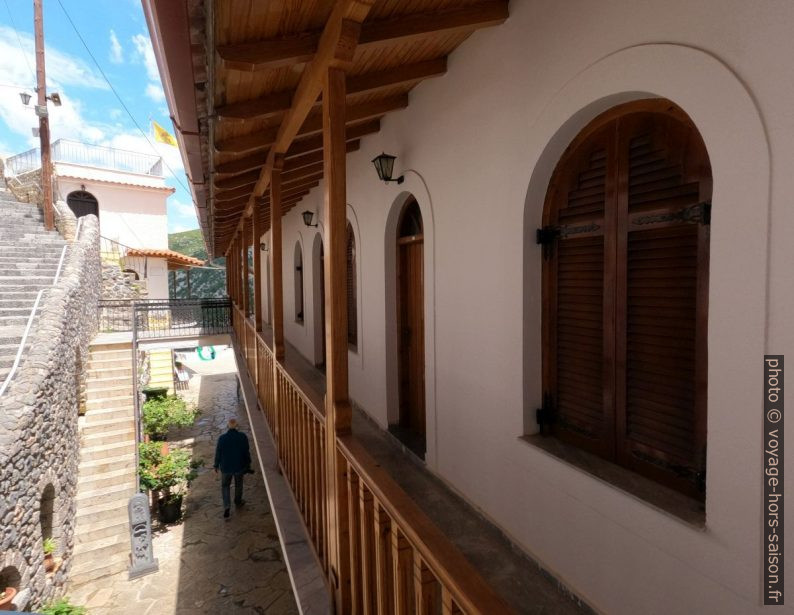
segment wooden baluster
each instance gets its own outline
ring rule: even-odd
[[[450,592],[446,587],[442,587],[441,596],[442,594],[442,615],[454,615],[462,613],[461,609],[458,606],[455,602]]]
[[[374,574],[375,570],[373,496],[362,479],[359,488],[360,526],[361,570],[361,577],[362,611],[363,615],[374,615],[376,611]]]
[[[359,615],[362,611],[361,563],[360,536],[361,538],[360,527],[361,520],[358,490],[359,490],[359,477],[348,463],[347,470],[349,537],[350,576],[351,586],[351,606],[353,615]]]
[[[387,615],[392,612],[393,604],[393,582],[391,548],[391,520],[387,513],[377,501],[373,499],[375,548],[375,574],[377,611],[378,615]]]
[[[418,551],[414,551],[414,555],[413,559],[414,565],[414,590],[416,610],[418,615],[431,615],[436,613],[439,599],[438,583],[435,577],[423,560]]]
[[[412,548],[395,523],[391,523],[391,539],[393,570],[393,587],[394,609],[395,615],[410,615],[413,611],[412,556]]]

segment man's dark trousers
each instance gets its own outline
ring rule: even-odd
[[[230,508],[230,490],[232,479],[234,479],[235,487],[235,494],[234,498],[235,504],[239,505],[242,501],[243,489],[243,480],[244,474],[240,473],[230,474],[222,473],[222,479],[221,483],[223,504],[225,509]]]

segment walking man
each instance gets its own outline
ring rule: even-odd
[[[221,486],[224,509],[224,518],[228,518],[230,514],[230,487],[233,478],[235,485],[235,494],[234,501],[236,506],[240,507],[246,502],[242,499],[243,491],[243,481],[244,473],[250,472],[251,459],[248,439],[246,435],[238,431],[238,421],[232,417],[228,422],[228,431],[220,436],[217,443],[215,456],[214,467],[216,474],[220,469],[221,475]]]

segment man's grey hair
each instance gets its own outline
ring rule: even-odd
[[[228,427],[234,429],[238,428],[238,422],[236,418],[230,418],[228,421]]]

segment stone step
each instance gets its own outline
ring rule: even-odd
[[[17,244],[8,246],[4,245],[0,246],[0,256],[11,258],[16,257],[23,258],[41,256],[45,256],[48,258],[59,258],[62,251],[62,245],[56,245],[50,246],[46,244],[16,245]]]
[[[29,312],[35,301],[35,293],[31,293],[31,297],[27,299],[12,299],[6,298],[5,294],[0,299],[0,310],[13,309],[25,309]]]
[[[30,314],[33,305],[32,303],[26,307],[8,307],[0,301],[0,317],[24,317],[26,322],[27,318]]]
[[[77,523],[75,534],[75,543],[89,542],[96,539],[123,533],[129,537],[129,526],[128,513],[126,507],[122,511],[120,508],[118,514],[108,517],[104,519],[95,521],[88,518],[83,518]]]
[[[78,494],[101,489],[105,487],[119,486],[124,485],[134,490],[136,482],[134,468],[130,467],[124,467],[100,473],[85,474],[79,477],[78,484]]]
[[[27,324],[30,314],[30,309],[26,314],[14,316],[10,316],[0,315],[0,328],[15,327],[22,327],[24,333],[24,328]],[[38,311],[35,317],[34,315],[34,323],[38,318]]]
[[[84,436],[88,436],[98,433],[103,433],[107,430],[112,430],[128,428],[134,430],[134,410],[130,409],[129,416],[118,418],[112,418],[104,419],[96,418],[96,415],[86,416],[81,431]]]
[[[134,472],[135,466],[135,454],[125,454],[118,456],[92,460],[80,461],[79,466],[79,474],[87,476],[104,473],[109,471],[127,468]],[[107,518],[104,514],[105,508],[98,510],[99,518]],[[83,513],[83,508],[77,511],[78,517]],[[84,507],[92,509],[95,507]]]
[[[98,390],[108,388],[115,388],[123,386],[132,386],[132,379],[124,376],[125,374],[115,376],[106,374],[102,370],[96,371],[92,370],[87,382],[88,390]],[[131,373],[131,369],[127,371]]]
[[[117,386],[100,386],[94,387],[92,382],[88,381],[86,391],[86,400],[89,402],[96,400],[108,400],[128,397],[132,400],[133,392],[133,383],[129,381]]]
[[[113,379],[111,378],[124,379],[129,382],[132,378],[132,371],[130,363],[132,361],[126,361],[123,366],[100,366],[92,367],[87,370],[87,378],[89,382],[104,378]],[[2,347],[0,347],[0,355],[2,352]]]
[[[132,345],[131,341],[121,341],[116,343],[101,343],[95,342],[90,345],[90,352],[93,354],[102,355],[106,355],[109,353],[119,353],[123,352],[131,354],[132,350]],[[99,358],[113,358],[107,356]]]
[[[24,326],[0,326],[0,344],[4,345],[15,344],[13,343],[19,344],[24,332]]]
[[[15,278],[14,284],[3,284],[2,287],[3,297],[10,299],[17,298],[24,298],[31,297],[31,306],[41,288],[51,288],[51,281],[47,284],[35,285],[37,284],[26,284],[24,279]]]
[[[134,455],[135,451],[135,441],[126,441],[116,442],[108,444],[103,444],[92,446],[81,447],[80,456],[80,461],[93,461],[117,457],[121,455],[128,454]]]
[[[78,484],[78,489],[76,497],[76,501],[78,508],[83,505],[96,505],[113,501],[127,501],[135,492],[135,486],[134,482],[125,481],[118,484],[98,487],[94,489],[84,489],[82,484]]]
[[[0,266],[12,265],[14,266],[22,264],[23,265],[30,263],[31,264],[54,264],[57,268],[57,265],[60,260],[60,253],[54,253],[40,256],[33,255],[27,256],[7,256],[0,253]]]
[[[131,365],[132,363],[132,353],[130,352],[128,356],[121,358],[102,360],[98,360],[89,358],[88,365],[88,373],[99,372],[106,369],[116,369],[123,368],[132,371]]]
[[[106,557],[123,552],[129,553],[130,549],[130,542],[129,535],[125,536],[120,533],[117,534],[80,543],[75,545],[74,552],[75,557],[84,556],[79,559],[90,560],[95,560],[101,563]],[[75,568],[79,567],[80,563],[76,563]]]
[[[52,285],[53,276],[39,275],[31,275],[24,278],[27,287],[34,286],[38,288],[46,286],[48,287]],[[19,285],[22,280],[21,275],[14,275],[0,274],[0,288],[4,288],[8,285]]]
[[[91,359],[100,360],[106,360],[124,358],[132,358],[132,353],[131,342],[126,347],[104,348],[98,348],[94,346],[90,346],[90,351]]]
[[[47,278],[51,284],[57,269],[57,264],[55,265],[49,265],[38,267],[38,266],[22,268],[18,267],[0,267],[0,278],[5,278],[17,276],[28,278],[29,276]]]
[[[130,442],[135,443],[134,423],[121,428],[115,429],[107,428],[101,431],[97,431],[87,434],[83,434],[81,438],[81,445],[88,447],[100,444],[109,444],[119,442]]]
[[[118,553],[104,560],[97,561],[87,560],[86,564],[80,563],[72,567],[70,574],[70,583],[72,587],[75,587],[125,571],[129,566],[129,548],[126,553]]]
[[[86,403],[86,423],[89,424],[95,419],[103,420],[115,418],[128,418],[134,416],[133,396],[128,397],[96,400],[88,400]]]

